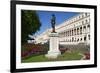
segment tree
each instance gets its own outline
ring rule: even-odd
[[[28,36],[30,34],[34,34],[39,30],[41,25],[38,14],[37,15],[36,11],[30,10],[22,10],[21,13],[21,40],[22,44],[27,42]]]

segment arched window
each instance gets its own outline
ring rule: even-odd
[[[73,35],[73,29],[72,31],[72,37]]]
[[[70,31],[70,37],[71,35],[71,29]]]
[[[76,36],[76,29],[74,29],[74,33]]]
[[[86,35],[84,38],[84,41],[86,41]]]
[[[68,34],[66,30],[66,32],[66,37]]]
[[[71,43],[71,38],[70,41]]]
[[[88,23],[87,28],[88,33],[90,30],[90,25]]]
[[[68,32],[68,37],[69,35],[69,30]]]
[[[82,34],[82,27],[80,27],[80,34]]]
[[[84,33],[86,33],[86,26],[84,26],[83,29]]]
[[[86,16],[89,14],[85,13],[85,17]]]
[[[77,40],[78,43],[79,39],[79,37]]]
[[[86,26],[82,27],[85,29],[86,29]]]
[[[82,41],[82,38],[79,40]]]
[[[65,30],[64,32],[64,38],[65,36]]]
[[[84,25],[84,21],[82,21],[82,25]]]
[[[86,18],[85,23],[89,23],[88,22]]]
[[[88,28],[90,28],[90,25],[87,25]]]
[[[77,28],[77,35],[79,35],[79,28]]]
[[[74,37],[72,37],[72,43],[74,41]]]
[[[88,35],[88,39],[90,40],[90,35]]]

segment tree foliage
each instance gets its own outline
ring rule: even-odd
[[[37,15],[36,11],[30,10],[22,10],[21,13],[21,40],[22,44],[27,42],[28,36],[30,34],[34,34],[39,30],[41,25],[38,14]]]

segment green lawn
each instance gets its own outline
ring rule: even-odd
[[[53,61],[62,61],[75,60],[80,60],[82,58],[81,54],[80,56],[78,51],[74,51],[76,52],[73,52],[69,53],[71,52],[66,52],[60,55],[58,58],[54,59],[49,59],[44,56],[46,55],[33,56],[30,57],[26,59],[22,59],[22,63],[36,62],[40,62]]]

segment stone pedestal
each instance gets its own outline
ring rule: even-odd
[[[50,36],[49,46],[49,50],[47,54],[45,56],[48,58],[57,58],[61,53],[59,49],[59,41],[58,36],[59,38],[58,33],[54,32],[52,32],[51,34],[50,32],[49,38]]]

